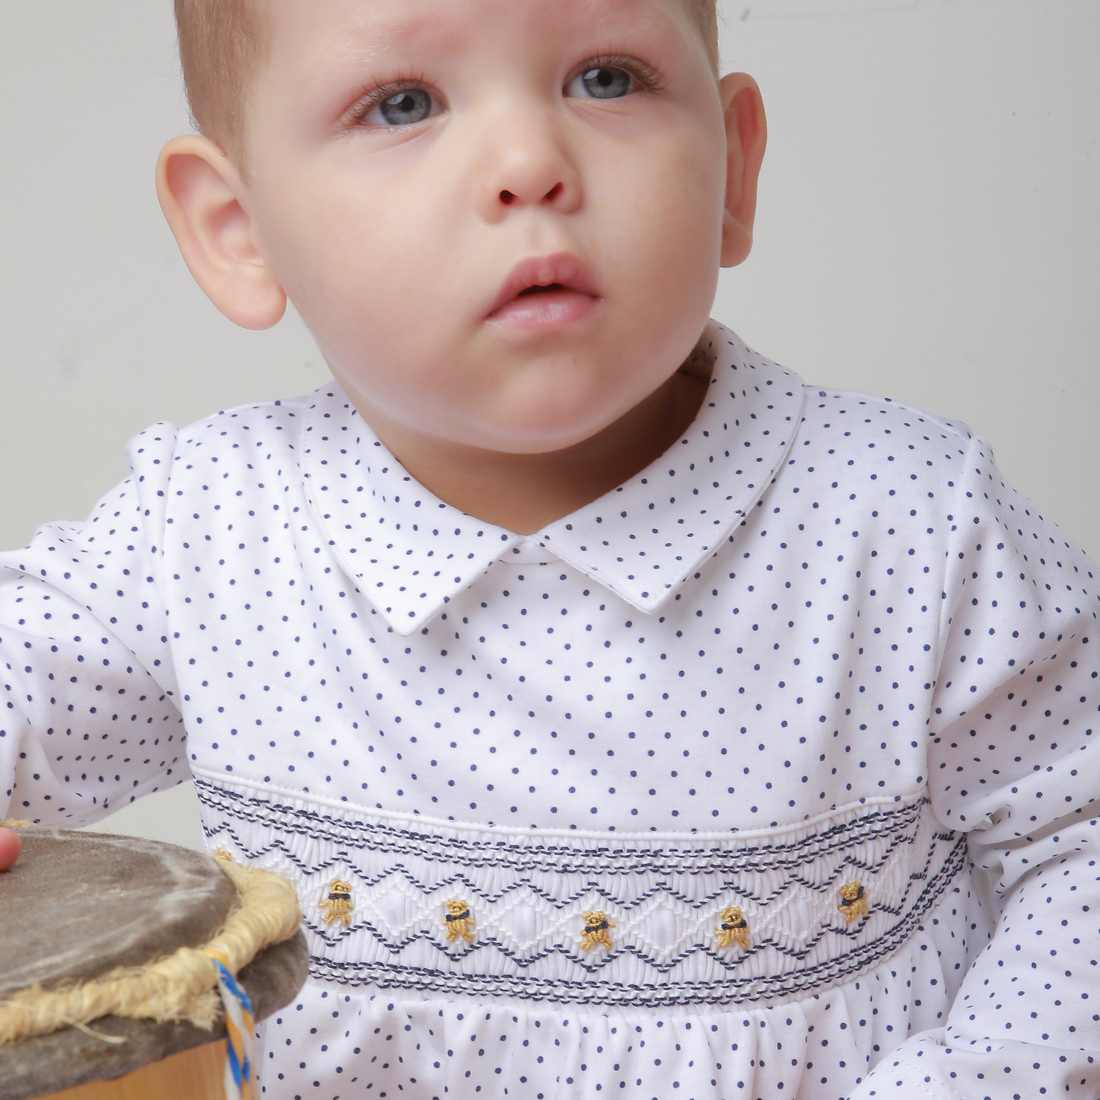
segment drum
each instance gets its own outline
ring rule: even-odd
[[[139,1097],[198,1100],[251,1095],[243,1065],[249,1060],[253,1023],[290,1002],[306,978],[308,955],[293,887],[278,876],[183,848],[132,837],[35,827],[19,829],[23,853],[12,869],[0,874],[0,1100],[46,1097],[57,1100],[135,1100]]]

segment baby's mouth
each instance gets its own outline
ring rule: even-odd
[[[560,283],[553,283],[545,286],[539,285],[534,285],[520,291],[516,298],[554,291],[559,291],[565,289]]]
[[[567,253],[560,253],[551,256],[527,259],[518,263],[505,282],[486,319],[496,326],[531,332],[540,332],[567,327],[585,318],[601,300],[592,278],[577,258]]]

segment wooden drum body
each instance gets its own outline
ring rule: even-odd
[[[0,1006],[28,990],[57,991],[142,971],[183,948],[201,948],[210,943],[240,906],[237,888],[216,859],[195,851],[136,838],[75,831],[22,828],[23,854],[14,868],[0,875]],[[0,1043],[0,1100],[23,1100],[47,1096],[59,1100],[135,1100],[141,1098],[204,1100],[224,1097],[226,1023],[220,1014],[211,1031],[182,1019],[153,1020],[113,1014],[57,1030]],[[290,1002],[305,980],[308,963],[306,943],[290,918],[291,937],[263,949],[237,975],[258,1020]]]
[[[186,1050],[140,1068],[114,1080],[93,1081],[50,1094],[39,1100],[162,1100],[224,1100],[225,1040]]]

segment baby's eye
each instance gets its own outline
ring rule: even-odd
[[[637,87],[637,83],[631,73],[622,68],[609,65],[603,65],[586,69],[575,76],[567,83],[564,90],[567,96],[582,98],[612,99],[625,96]]]
[[[377,102],[362,118],[363,123],[391,127],[408,126],[424,120],[432,114],[434,105],[433,97],[423,88],[408,88],[400,90]]]

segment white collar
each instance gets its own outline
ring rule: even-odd
[[[800,422],[804,397],[802,379],[753,353],[730,331],[711,321],[697,347],[714,360],[709,395],[684,437],[654,462],[618,488],[527,537],[474,518],[445,503],[413,479],[375,435],[335,383],[316,392],[302,428],[302,469],[309,505],[337,560],[398,634],[408,636],[428,623],[452,598],[472,584],[498,559],[529,563],[559,558],[648,615],[661,609],[684,580],[729,537],[763,495],[787,455]]]

